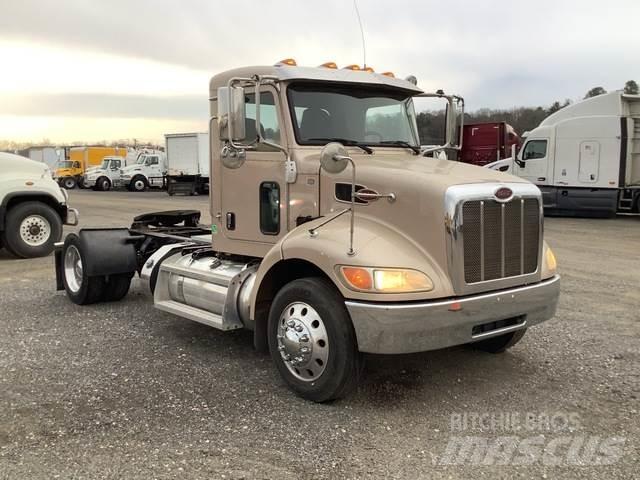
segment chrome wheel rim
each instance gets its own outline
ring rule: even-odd
[[[109,182],[107,180],[103,180],[101,186],[102,184],[102,190],[108,190],[109,188]]]
[[[82,260],[78,250],[75,246],[71,245],[66,250],[64,261],[64,273],[67,286],[73,293],[77,293],[79,291],[82,284],[83,268]]]
[[[49,240],[51,233],[51,226],[48,220],[42,216],[38,215],[30,215],[21,222],[19,230],[22,241],[32,247],[37,247],[43,245]]]
[[[73,180],[69,179],[66,179],[64,183],[65,187],[69,189],[73,187],[75,183]]]
[[[144,189],[144,183],[142,180],[138,180],[134,182],[134,189],[140,191]]]
[[[329,342],[326,328],[319,314],[309,305],[303,302],[294,302],[287,306],[280,315],[277,337],[278,349],[286,367],[297,379],[308,382],[316,381],[325,372],[329,354]]]

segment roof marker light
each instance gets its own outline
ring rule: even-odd
[[[356,64],[351,64],[353,65],[349,65],[342,68],[345,69],[356,71],[360,71],[361,69],[361,67],[360,66]]]
[[[284,65],[291,66],[297,66],[295,59],[291,58],[286,58],[276,63],[276,66],[280,66]]]
[[[338,68],[336,63],[334,62],[326,62],[322,64],[319,67],[323,68],[336,69]]]
[[[369,66],[370,67],[365,67],[364,66],[363,71],[370,73],[374,73],[375,72],[373,68]]]
[[[387,76],[393,78],[395,78],[395,74],[394,76],[393,72],[387,71],[388,72],[383,72],[382,75]]]

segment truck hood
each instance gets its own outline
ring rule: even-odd
[[[355,247],[361,252],[362,262],[367,255],[382,265],[391,260],[390,266],[422,269],[427,273],[431,272],[442,279],[448,278],[447,231],[448,216],[445,203],[447,190],[455,185],[476,184],[496,184],[496,189],[505,184],[531,184],[520,178],[485,168],[453,161],[408,155],[356,155],[351,154],[356,166],[356,184],[381,194],[395,194],[394,202],[383,198],[356,205],[356,217],[363,218],[359,225],[379,225],[375,228],[368,227],[370,234],[358,232],[358,221],[356,221]],[[335,182],[351,184],[351,167],[337,175],[331,175],[324,171],[320,173],[321,195],[321,215],[325,216],[348,207],[350,202],[336,199]],[[394,237],[393,248],[399,251],[416,251],[409,261],[400,260],[396,254],[380,246],[384,239]],[[347,230],[343,234],[342,244],[348,241]]]
[[[0,152],[0,163],[2,166],[2,171],[0,172],[0,176],[10,175],[13,178],[23,177],[28,178],[38,178],[50,171],[45,163],[35,161],[18,155],[8,153]]]
[[[129,174],[136,171],[143,171],[143,166],[141,165],[133,164],[135,165],[126,166],[121,169],[122,173],[126,174],[129,173]]]

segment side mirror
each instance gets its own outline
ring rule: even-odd
[[[348,153],[345,147],[339,142],[332,142],[325,145],[321,151],[320,156],[320,160],[321,168],[331,174],[338,174],[345,170],[349,161]]]
[[[221,140],[243,141],[246,136],[245,127],[245,96],[244,89],[240,87],[220,87],[217,92],[218,120],[220,129],[219,134]],[[231,140],[229,131],[234,136]]]

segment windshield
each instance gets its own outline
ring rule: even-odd
[[[108,169],[110,160],[108,159],[104,159],[102,162],[101,167],[99,168],[104,169]]]
[[[412,99],[407,93],[396,90],[357,86],[339,86],[323,84],[304,84],[290,86],[287,91],[294,122],[296,139],[300,145],[323,145],[332,139],[340,139],[345,142],[357,143],[374,146],[395,146],[403,144],[418,146],[415,117]]]
[[[62,168],[72,168],[72,162],[70,161],[63,161],[59,163],[59,167]]]
[[[140,165],[145,163],[145,160],[148,158],[144,155],[139,155],[137,159],[136,164]]]

